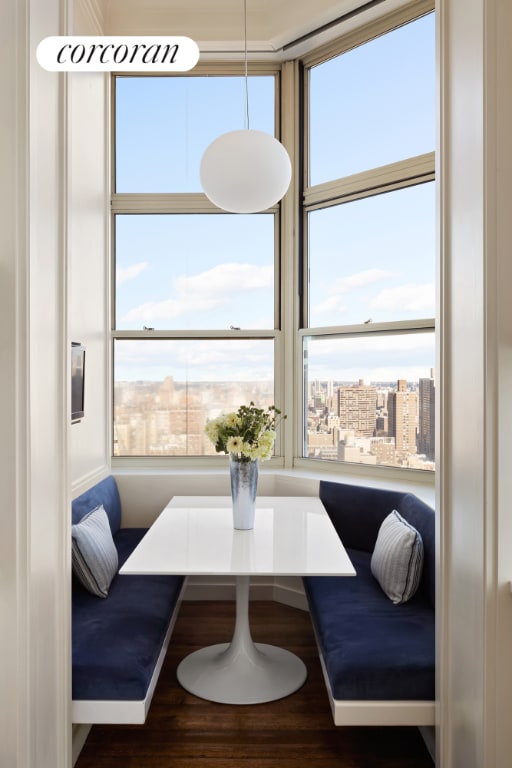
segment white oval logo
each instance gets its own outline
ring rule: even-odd
[[[187,71],[196,66],[200,53],[197,44],[190,38],[183,36],[164,37],[120,36],[53,36],[43,39],[39,44],[36,51],[37,62],[46,70],[75,72],[82,71],[136,71],[140,73],[148,71],[156,72]]]

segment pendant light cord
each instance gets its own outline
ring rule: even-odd
[[[248,87],[248,70],[247,47],[247,0],[244,0],[244,51],[245,73],[245,128],[249,130],[249,110]]]

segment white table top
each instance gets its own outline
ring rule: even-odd
[[[233,529],[231,497],[191,496],[176,496],[167,505],[120,570],[120,574],[246,575],[355,575],[355,571],[322,503],[317,497],[257,497],[254,529],[247,531]]]

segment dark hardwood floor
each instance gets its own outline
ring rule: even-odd
[[[417,728],[334,727],[309,617],[305,612],[272,602],[251,602],[250,612],[253,640],[285,647],[299,655],[308,667],[308,680],[298,692],[277,702],[245,706],[220,705],[199,699],[185,692],[176,681],[175,671],[180,660],[191,651],[203,646],[229,640],[234,624],[234,602],[184,602],[182,606],[146,723],[141,726],[93,726],[75,768],[432,768],[433,764]]]

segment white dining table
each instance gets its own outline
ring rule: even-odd
[[[234,632],[230,642],[208,646],[190,654],[178,665],[177,675],[179,682],[187,691],[210,701],[233,704],[250,704],[276,700],[292,693],[302,686],[307,676],[307,669],[301,659],[288,650],[272,645],[253,642],[249,622],[249,584],[251,576],[356,575],[353,566],[320,499],[316,497],[257,497],[254,529],[236,531],[233,526],[231,497],[175,496],[164,509],[120,570],[120,574],[233,575],[236,582],[236,616]]]

